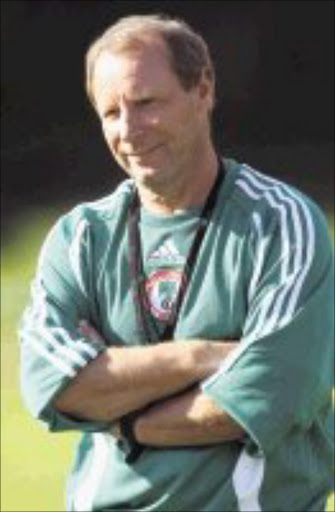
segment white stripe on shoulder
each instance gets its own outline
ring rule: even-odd
[[[81,264],[81,255],[82,247],[84,243],[83,236],[85,232],[89,225],[88,220],[82,219],[78,224],[75,234],[68,251],[69,256],[69,260],[73,271],[78,283],[79,287],[84,295],[87,296],[87,292],[85,287],[84,280],[82,273]]]
[[[281,284],[278,288],[278,293],[268,301],[268,305],[262,312],[259,319],[256,337],[261,330],[263,334],[269,333],[276,325],[283,325],[293,315],[300,291],[311,264],[312,260],[310,256],[314,246],[313,227],[309,211],[303,201],[287,186],[271,178],[268,178],[245,166],[241,172],[242,177],[238,181],[239,186],[253,198],[258,199],[264,197],[271,206],[280,211],[282,247],[282,255],[280,259],[282,263],[281,278]],[[308,226],[307,248],[306,252],[309,256],[303,260],[304,244],[302,227],[304,223]],[[292,224],[292,232],[290,237],[288,226],[288,218]],[[272,307],[271,317],[267,315],[265,309],[269,310]],[[266,318],[266,329],[263,324]],[[298,204],[301,209],[299,213]],[[288,269],[291,263],[292,268]]]
[[[98,354],[98,349],[97,351],[94,347],[87,343],[83,340],[80,339],[80,340],[74,342],[76,347],[81,349],[83,351],[81,352],[86,352],[90,357],[91,358],[95,358]]]
[[[20,331],[21,338],[29,343],[36,352],[43,357],[57,368],[66,375],[73,377],[77,374],[74,369],[59,358],[54,356],[50,351],[46,349],[42,343],[38,342],[36,338],[25,331]]]
[[[281,254],[278,263],[281,267],[280,272],[280,277],[281,283],[287,282],[289,273],[290,253],[290,240],[288,222],[288,212],[285,204],[280,203],[271,189],[267,188],[255,187],[255,185],[248,182],[245,180],[239,179],[237,184],[249,195],[258,200],[262,197],[264,197],[270,206],[279,212],[281,244]],[[254,331],[255,337],[264,329],[264,325],[269,317],[270,311],[276,299],[280,301],[280,305],[285,298],[279,289],[274,289],[269,291],[266,298],[263,299],[263,306],[258,316],[258,319],[253,331]],[[279,294],[281,297],[277,298]]]
[[[62,338],[65,342],[65,334],[67,334],[65,330],[60,328],[53,329],[40,324],[35,327],[33,333],[37,336],[43,339],[44,344],[48,343],[51,348],[52,346],[53,353],[58,356],[61,361],[64,357],[71,361],[71,364],[76,364],[82,367],[86,365],[87,361],[77,352],[68,346],[63,344],[60,340],[58,340],[54,334],[61,334],[60,338]]]
[[[265,460],[263,456],[259,454],[252,456],[247,453],[246,448],[244,448],[238,459],[232,475],[233,484],[238,504],[238,510],[242,512],[259,512],[262,510],[260,505],[259,496],[264,477],[265,464]]]
[[[257,239],[256,250],[256,262],[249,287],[248,294],[249,303],[253,296],[260,279],[261,274],[264,263],[265,252],[266,244],[266,240],[264,236],[264,232],[262,224],[262,220],[260,214],[255,211],[252,216],[253,222],[255,226]]]
[[[92,434],[93,440],[93,452],[91,462],[86,475],[83,477],[74,497],[72,506],[74,511],[83,512],[91,512],[93,509],[93,505],[96,494],[107,464],[109,448],[108,438],[109,434],[96,433]]]
[[[248,195],[254,199],[258,200],[264,197],[272,208],[279,211],[280,221],[281,238],[282,248],[281,260],[283,264],[281,272],[282,279],[284,280],[287,275],[288,269],[287,269],[289,261],[288,256],[290,251],[289,242],[289,237],[287,215],[287,208],[281,203],[277,200],[273,191],[269,187],[265,188],[261,187],[254,188],[251,184],[242,179],[238,179],[237,183]],[[249,177],[247,174],[247,178]]]
[[[303,270],[297,275],[296,283],[292,291],[291,298],[288,304],[287,310],[282,322],[284,325],[291,318],[295,311],[300,295],[303,285],[314,260],[315,252],[315,229],[311,214],[309,210],[303,201],[301,201],[301,206],[303,210],[306,222],[307,228],[307,235],[306,252],[305,263],[301,262],[300,268]]]
[[[304,283],[313,262],[315,251],[315,230],[311,214],[306,204],[299,195],[290,187],[271,177],[268,177],[246,166],[244,173],[249,171],[248,176],[253,176],[254,181],[262,190],[270,188],[275,191],[282,201],[285,201],[289,207],[294,231],[291,243],[294,248],[293,255],[294,257],[292,270],[284,291],[282,295],[282,302],[287,297],[287,304],[285,313],[283,315],[277,302],[277,313],[274,312],[273,318],[281,326],[286,324],[295,313],[297,303]],[[306,237],[303,236],[303,225],[306,225]],[[274,327],[270,324],[269,326],[270,330]]]
[[[79,348],[84,352],[85,352],[91,357],[95,357],[98,355],[98,351],[92,346],[86,343],[81,339],[77,340],[73,340],[69,334],[64,328],[60,327],[51,327],[49,329],[52,334],[59,335],[67,345],[69,348],[69,351],[72,345],[73,349],[71,352],[76,354],[80,357],[76,361],[83,366],[88,362],[77,352]],[[70,351],[69,354],[70,355]]]
[[[258,190],[271,190],[283,203],[287,203],[291,208],[290,212],[292,216],[292,221],[295,229],[296,243],[296,252],[295,254],[296,260],[297,267],[301,266],[303,241],[300,217],[296,201],[290,198],[288,194],[289,188],[283,184],[271,178],[266,178],[245,165],[243,173]],[[257,174],[259,176],[268,184],[266,185],[256,178]]]
[[[42,284],[38,280],[33,289],[33,301],[32,306],[25,316],[25,322],[24,331],[28,334],[30,342],[34,338],[35,349],[39,345],[44,348],[40,352],[44,354],[46,352],[52,353],[52,358],[49,358],[49,361],[54,363],[58,368],[56,361],[62,363],[65,357],[69,366],[78,365],[83,368],[88,362],[78,350],[85,351],[93,358],[99,353],[95,348],[85,344],[80,339],[78,342],[72,339],[68,332],[63,328],[59,326],[47,326],[47,319],[48,314],[47,309],[47,296]]]
[[[237,185],[251,198],[257,200],[265,198],[271,207],[280,210],[281,236],[283,245],[287,247],[287,254],[282,249],[282,255],[278,264],[282,265],[281,274],[282,278],[281,285],[268,293],[267,300],[263,299],[263,306],[260,312],[256,326],[248,335],[244,337],[236,348],[227,356],[217,372],[202,383],[204,387],[214,382],[229,369],[247,348],[259,337],[270,333],[273,329],[282,327],[287,324],[295,313],[301,291],[313,261],[315,250],[315,232],[312,218],[308,208],[300,196],[288,187],[275,179],[266,177],[259,173],[245,166],[242,172],[242,177],[237,180]],[[287,216],[291,216],[293,231],[290,243],[284,239],[288,235]],[[283,261],[290,257],[289,246],[294,246],[292,265],[292,269],[288,275],[288,262]],[[306,227],[307,237],[303,237],[303,223]],[[283,203],[278,202],[278,196]]]

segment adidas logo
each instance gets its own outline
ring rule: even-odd
[[[174,243],[172,239],[167,239],[162,245],[149,256],[148,262],[155,263],[165,263],[172,264],[170,263],[179,264],[185,264],[185,258],[180,253]]]

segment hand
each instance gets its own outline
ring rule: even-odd
[[[91,324],[85,319],[83,319],[79,321],[78,329],[81,334],[90,338],[91,341],[100,345],[105,344],[105,340],[103,338],[95,328],[91,326]]]

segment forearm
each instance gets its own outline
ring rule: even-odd
[[[218,409],[212,400],[197,387],[176,396],[169,398],[157,404],[153,405],[140,415],[134,423],[134,433],[137,440],[144,445],[159,446],[189,446],[221,443],[226,441],[242,439],[245,431],[224,411]]]
[[[197,340],[166,342],[151,346],[120,348],[109,348],[85,367],[61,394],[57,398],[54,403],[55,407],[61,411],[79,417],[95,420],[112,421],[133,410],[139,409],[155,401],[173,394],[184,389],[214,372],[227,354],[235,347],[236,343],[208,342]]]

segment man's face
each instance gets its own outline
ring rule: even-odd
[[[152,44],[114,54],[105,52],[98,58],[93,77],[93,90],[98,114],[101,121],[104,135],[110,150],[121,167],[141,185],[150,186],[169,184],[181,174],[190,173],[199,153],[209,137],[209,112],[212,107],[213,97],[212,86],[205,77],[201,79],[199,85],[186,92],[171,68],[164,42],[156,38]]]

